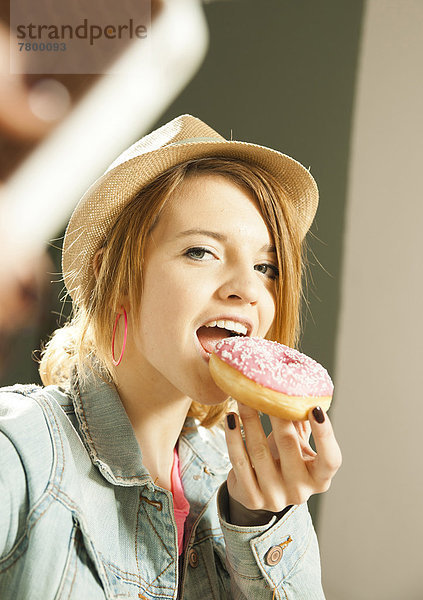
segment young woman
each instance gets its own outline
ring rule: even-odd
[[[67,600],[200,598],[323,599],[318,546],[306,503],[311,494],[326,491],[342,459],[328,418],[318,407],[311,411],[307,425],[271,418],[273,432],[266,438],[257,412],[244,406],[234,407],[209,376],[208,359],[217,340],[233,335],[261,336],[294,346],[298,340],[303,240],[317,208],[317,188],[309,172],[290,157],[257,145],[225,140],[200,120],[185,114],[145,137],[122,154],[82,198],[68,225],[63,247],[63,276],[75,307],[71,322],[55,333],[44,352],[39,371],[46,387],[14,386],[0,392],[0,593],[2,600]],[[311,430],[318,453],[308,445]]]

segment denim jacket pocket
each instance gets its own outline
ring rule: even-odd
[[[88,598],[91,600],[105,600],[106,595],[95,566],[87,551],[83,534],[76,519],[74,519],[74,523],[71,533],[69,542],[68,553],[62,577],[54,600],[81,600],[81,598]]]

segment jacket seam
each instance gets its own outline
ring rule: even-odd
[[[139,495],[138,504],[136,515],[137,515],[137,519],[135,535],[135,555],[137,568],[138,572],[139,582],[140,582],[142,578],[141,576],[141,572],[138,559],[138,541],[139,519],[139,515],[141,508],[142,498],[141,500],[141,495]]]
[[[195,541],[193,545],[199,543],[203,542],[204,540],[211,539],[219,539],[224,537],[222,532],[220,528],[209,528],[211,529],[201,531],[196,533]]]
[[[142,576],[130,572],[124,571],[117,566],[113,563],[105,559],[104,555],[102,553],[98,553],[101,555],[103,563],[115,574],[127,583],[139,587],[141,582],[148,588],[154,588],[159,591],[172,590],[174,589],[170,586],[165,586],[152,583],[156,580],[151,583],[147,582]],[[163,574],[163,573],[168,567],[157,576],[158,577]],[[128,575],[128,578],[123,577]],[[132,576],[134,580],[130,579]]]
[[[57,463],[55,468],[53,477],[50,477],[49,483],[52,483],[52,479],[55,485],[56,481],[60,484],[63,478],[63,474],[65,469],[65,463],[66,463],[64,446],[59,424],[53,409],[46,397],[41,396],[40,398],[34,397],[35,400],[41,408],[45,407],[46,411],[43,410],[43,414],[50,432],[53,449],[53,457]],[[58,479],[56,476],[56,471],[58,467],[59,458],[57,450],[58,450],[51,426],[53,424],[47,420],[47,416],[44,412],[49,412],[54,421],[56,430],[60,441],[62,456],[62,462],[61,469]],[[52,469],[51,476],[53,472],[53,467]]]
[[[261,573],[257,576],[250,576],[244,575],[242,574],[238,571],[231,565],[230,564],[230,568],[233,573],[234,573],[240,578],[246,581],[258,581],[264,579],[263,575]]]
[[[21,536],[7,555],[0,560],[0,574],[7,571],[22,557],[26,550],[28,546],[27,538],[27,534],[26,530]],[[5,563],[8,559],[12,557],[14,553],[18,553],[14,560],[7,566],[1,569],[1,563]],[[18,554],[19,547],[22,543],[24,547]]]
[[[98,453],[93,439],[91,433],[87,419],[84,405],[82,401],[82,396],[78,379],[76,379],[76,383],[79,397],[79,403],[82,410],[84,421],[82,425],[82,429],[86,431],[89,438],[89,440],[88,440],[98,458]],[[75,411],[78,417],[78,411],[75,406]]]
[[[204,564],[205,564],[205,570],[209,584],[209,585],[213,599],[214,600],[220,600],[215,596],[214,592],[212,582],[210,578],[209,572],[208,570],[206,560],[205,562],[204,558],[201,546],[200,549]]]
[[[77,529],[75,524],[73,540],[74,545],[75,557],[75,564],[74,573],[70,590],[69,589],[68,600],[71,598],[72,589],[73,589],[76,577],[77,569],[77,546],[80,542],[77,537]]]
[[[71,588],[67,596],[68,600],[73,587],[76,574],[76,554],[75,541],[77,532],[76,529],[75,524],[71,532],[68,555],[69,561],[66,561],[65,565],[59,585],[57,590],[57,594],[61,597],[67,574],[71,571],[75,562],[74,573],[72,580]],[[72,551],[75,550],[75,552]]]
[[[300,505],[296,505],[287,513],[287,517],[282,517],[279,522],[275,523],[275,524],[269,531],[263,532],[263,536],[261,538],[262,541],[264,541],[269,537],[274,536],[275,532],[291,518],[294,513],[302,506]]]

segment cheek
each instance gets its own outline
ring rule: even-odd
[[[276,313],[276,303],[275,294],[270,293],[263,304],[263,308],[261,314],[260,322],[261,324],[260,328],[261,330],[259,334],[263,336],[267,334],[271,327],[273,323]]]
[[[161,271],[157,270],[146,274],[144,289],[140,310],[140,320],[141,330],[143,334],[173,337],[180,332],[182,326],[192,315],[192,308],[195,304],[196,294],[192,293],[190,286],[184,280],[168,270],[162,269]]]

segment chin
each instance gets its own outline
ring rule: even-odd
[[[209,380],[211,381],[206,384],[203,383],[200,390],[197,390],[190,394],[190,398],[195,401],[203,405],[208,406],[213,406],[221,404],[227,400],[228,395],[224,392],[215,384],[213,380]]]

